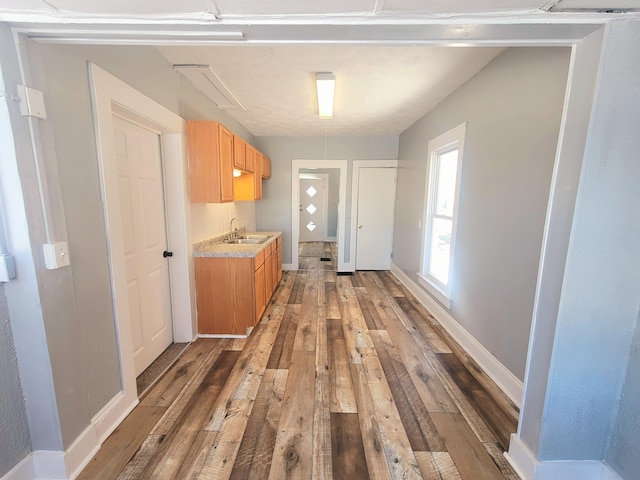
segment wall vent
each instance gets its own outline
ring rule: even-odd
[[[246,111],[246,107],[240,101],[228,88],[216,73],[209,65],[191,64],[174,64],[173,68],[187,78],[193,85],[197,89],[203,93],[215,103],[220,109],[231,110],[239,110]]]

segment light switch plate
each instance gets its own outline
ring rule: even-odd
[[[46,268],[51,270],[70,265],[69,255],[67,242],[55,242],[43,245],[45,264]]]

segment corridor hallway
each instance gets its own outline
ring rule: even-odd
[[[83,480],[110,479],[326,479],[405,478],[487,480],[518,478],[502,455],[517,424],[517,409],[477,367],[390,272],[357,272],[352,276],[335,275],[330,262],[308,259],[301,270],[286,272],[259,324],[248,339],[199,339],[190,346],[103,445],[79,478]]]

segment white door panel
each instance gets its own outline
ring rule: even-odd
[[[393,232],[395,201],[396,168],[360,168],[358,193],[356,243],[356,270],[389,270],[391,266],[391,255],[393,243]]]
[[[159,135],[118,118],[114,117],[114,139],[118,172],[119,196],[121,212],[123,241],[128,289],[129,310],[134,351],[135,372],[137,376],[158,357],[173,340],[168,259],[162,256],[167,247],[161,155]]]

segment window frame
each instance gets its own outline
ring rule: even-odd
[[[451,290],[455,251],[462,172],[466,126],[465,122],[430,140],[428,144],[427,160],[428,158],[425,194],[420,265],[420,271],[418,275],[419,284],[423,287],[440,303],[448,309],[451,305]],[[439,157],[456,149],[458,152],[452,221],[447,284],[445,284],[429,272],[431,245],[431,237],[433,226],[433,220],[443,216],[436,214],[438,171],[439,165],[437,161]]]

